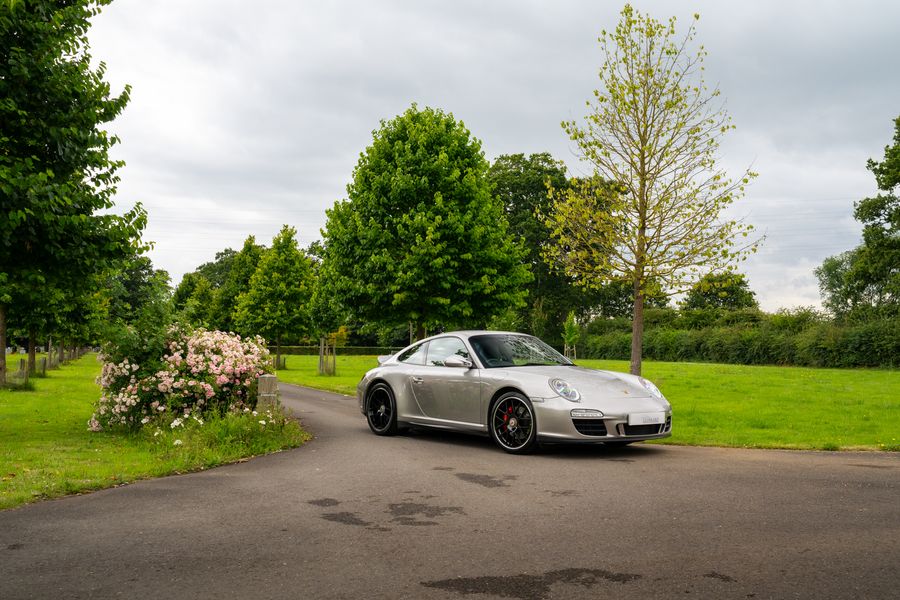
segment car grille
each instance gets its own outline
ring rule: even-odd
[[[605,421],[602,419],[573,419],[572,421],[575,428],[578,432],[584,435],[595,436],[607,436],[608,434]]]
[[[636,436],[651,435],[660,433],[664,426],[660,424],[653,424],[649,425],[623,425],[622,427],[624,435],[629,436]]]
[[[671,431],[671,416],[667,416],[666,420],[664,424],[632,425],[622,424],[618,426],[618,431],[620,435],[629,436],[639,436],[654,435]]]

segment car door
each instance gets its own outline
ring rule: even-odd
[[[468,349],[462,339],[453,336],[432,339],[429,343],[424,367],[416,369],[413,387],[416,398],[424,414],[430,418],[474,425],[481,425],[481,382],[478,368],[449,367],[444,364],[448,357],[457,356],[471,360]]]

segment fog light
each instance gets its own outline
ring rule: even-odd
[[[574,409],[570,411],[571,417],[576,418],[603,418],[603,414],[600,410],[587,409]]]

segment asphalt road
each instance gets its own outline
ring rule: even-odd
[[[519,599],[576,598],[900,598],[900,454],[785,452],[639,445],[617,450],[589,447],[556,447],[533,456],[519,457],[502,454],[486,439],[428,432],[381,439],[370,434],[352,398],[282,385],[283,400],[317,436],[302,448],[204,472],[165,478],[0,512],[0,599],[37,598],[328,598]]]

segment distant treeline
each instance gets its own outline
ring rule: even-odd
[[[895,317],[860,323],[832,321],[813,309],[799,309],[771,314],[755,309],[733,310],[710,309],[680,310],[666,308],[646,310],[643,352],[646,359],[666,361],[687,361],[763,365],[788,365],[822,367],[900,367],[900,318]],[[596,318],[585,327],[578,348],[578,357],[627,360],[630,356],[631,322],[626,318]]]

